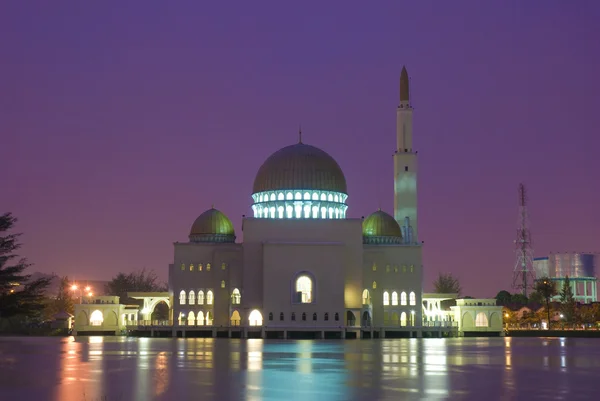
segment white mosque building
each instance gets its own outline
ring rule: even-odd
[[[253,336],[287,338],[312,333],[316,338],[349,337],[421,336],[424,326],[437,326],[439,335],[452,324],[438,324],[450,316],[441,312],[440,300],[456,297],[456,294],[442,294],[423,300],[422,287],[423,272],[422,247],[418,234],[417,191],[417,153],[413,147],[413,112],[409,96],[408,71],[403,67],[401,74],[394,157],[394,216],[379,209],[365,218],[347,218],[347,185],[343,171],[331,155],[300,140],[273,153],[258,169],[251,194],[253,217],[243,217],[242,226],[244,242],[237,242],[233,224],[225,214],[213,208],[202,213],[192,224],[188,241],[174,243],[174,261],[169,267],[169,293],[129,294],[144,301],[144,307],[140,312],[141,322],[150,320],[152,311],[159,301],[169,304],[171,320],[166,328],[173,335],[186,336],[209,332],[213,336],[225,333],[229,336]],[[122,316],[122,327],[139,318],[130,311]],[[80,317],[80,330],[94,328],[88,317]],[[155,323],[149,322],[150,330],[161,330]]]
[[[363,219],[346,217],[348,193],[344,173],[334,158],[324,151],[301,141],[276,151],[259,168],[254,181],[252,197],[253,217],[243,217],[244,243],[237,243],[233,225],[226,215],[213,208],[202,213],[192,225],[187,243],[175,243],[174,263],[169,266],[169,284],[172,301],[173,319],[180,325],[245,326],[260,326],[272,331],[289,331],[318,328],[324,331],[341,327],[381,326],[420,327],[422,290],[422,244],[418,241],[417,218],[417,155],[412,146],[412,109],[409,97],[408,74],[404,67],[400,82],[400,103],[397,110],[397,148],[394,154],[395,185],[394,217],[380,209]]]

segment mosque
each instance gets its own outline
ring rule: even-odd
[[[421,321],[422,245],[418,240],[417,217],[417,153],[412,146],[412,110],[410,101],[408,72],[403,68],[400,81],[400,101],[397,111],[397,148],[394,153],[394,216],[379,209],[364,219],[346,217],[348,193],[344,173],[334,158],[327,152],[300,141],[274,152],[259,168],[253,184],[252,203],[253,217],[243,217],[244,243],[237,243],[233,225],[227,216],[213,208],[203,213],[193,222],[187,243],[175,243],[174,262],[169,268],[169,282],[174,320],[190,325],[247,326],[266,326],[271,329],[322,328],[393,325],[410,327]]]
[[[225,214],[214,208],[201,213],[191,225],[188,242],[174,242],[174,261],[169,267],[169,293],[129,293],[131,297],[145,300],[142,311],[120,312],[125,326],[151,320],[151,313],[158,302],[167,302],[170,312],[169,329],[173,335],[191,335],[195,332],[210,331],[214,337],[223,329],[230,335],[289,338],[298,333],[316,333],[316,338],[360,336],[379,337],[399,333],[403,336],[418,337],[427,321],[451,329],[452,324],[437,324],[442,320],[454,320],[441,312],[440,302],[458,294],[438,294],[424,300],[422,292],[422,246],[418,234],[417,188],[418,156],[413,146],[413,109],[411,105],[407,70],[403,67],[400,78],[399,103],[396,114],[396,148],[393,155],[394,171],[394,215],[378,209],[365,218],[347,218],[347,185],[344,173],[334,158],[323,150],[302,142],[301,133],[299,142],[278,150],[265,160],[256,173],[251,196],[253,216],[242,219],[243,242],[237,242],[233,224]],[[80,329],[91,328],[90,309],[81,319]]]

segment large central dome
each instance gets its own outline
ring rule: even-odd
[[[347,194],[347,189],[345,177],[338,163],[326,152],[313,146],[301,143],[297,143],[283,148],[271,155],[262,165],[258,171],[254,182],[253,193],[278,190],[315,190],[330,191]]]
[[[329,154],[318,148],[301,142],[282,148],[270,156],[260,167],[254,181],[253,190],[253,209],[255,217],[264,218],[307,218],[336,219],[345,218],[346,209],[347,189],[345,177],[339,165]]]

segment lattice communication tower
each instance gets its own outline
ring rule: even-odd
[[[527,298],[528,290],[533,288],[535,280],[535,272],[533,266],[533,252],[531,234],[529,226],[529,219],[527,207],[527,195],[525,186],[521,183],[518,190],[519,202],[519,212],[517,233],[517,237],[515,241],[516,251],[516,262],[513,275],[513,288],[521,292]]]

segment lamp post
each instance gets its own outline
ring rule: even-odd
[[[84,293],[89,297],[93,296],[92,289],[89,285],[84,288],[79,287],[77,284],[73,284],[70,289],[73,293],[78,292],[79,302],[81,305],[83,299]]]

